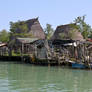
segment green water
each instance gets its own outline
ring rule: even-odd
[[[27,64],[20,64],[4,62],[0,62],[0,92],[92,92],[92,71],[82,70],[77,70],[64,68],[58,67],[38,66],[31,65]]]

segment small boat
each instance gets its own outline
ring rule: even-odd
[[[73,61],[69,61],[71,64],[72,68],[81,69],[85,69],[86,68],[85,64],[81,63],[78,63]]]
[[[82,63],[72,63],[72,68],[74,68],[85,69],[87,67]]]

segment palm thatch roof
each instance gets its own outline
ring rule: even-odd
[[[36,18],[28,20],[26,22],[28,26],[29,31],[27,32],[30,33],[34,36],[32,37],[35,37],[41,39],[45,39],[45,34],[42,28],[38,19],[39,18]]]
[[[16,30],[15,30],[15,34],[18,34],[21,33],[22,35],[25,35],[28,34],[32,36],[32,39],[34,37],[34,38],[45,39],[45,34],[41,26],[39,21],[38,18],[33,18],[34,19],[26,20],[26,21],[20,21],[20,24],[19,25],[23,25],[24,23],[27,25],[27,30],[26,30],[26,33],[25,32],[23,32],[23,30],[19,28],[16,28]],[[16,37],[21,37],[21,36],[16,36]],[[22,23],[23,22],[23,24]],[[23,34],[24,33],[24,34]]]
[[[67,24],[65,25],[61,25],[56,28],[56,30],[53,35],[51,39],[54,40],[70,40],[68,39],[75,40],[84,41],[83,37],[79,31],[76,25],[77,24]]]

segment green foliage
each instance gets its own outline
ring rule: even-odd
[[[74,39],[76,35],[76,29],[75,28],[71,30],[67,33],[69,34],[64,33],[64,32],[59,34],[60,38],[63,39]]]
[[[9,40],[9,31],[8,33],[5,29],[1,31],[0,34],[0,41],[3,42],[8,42]]]
[[[91,30],[92,32],[91,26],[85,22],[85,16],[79,17],[81,16],[77,17],[74,21],[77,25],[84,38],[85,39],[87,39],[91,34]]]
[[[24,33],[15,33],[10,35],[13,35],[11,36],[22,37],[33,37],[33,35],[32,34]]]
[[[48,41],[51,37],[54,31],[51,25],[50,24],[46,24],[45,32],[47,40],[48,38]]]
[[[66,34],[64,33],[60,33],[59,35],[61,39],[65,39],[66,38]]]
[[[32,34],[28,34],[28,29],[29,31],[27,23],[24,21],[20,21],[13,23],[14,22],[10,22],[10,28],[11,36],[12,36],[15,37],[13,36],[18,37],[32,37]]]
[[[59,37],[62,39],[74,39],[76,35],[76,32],[78,32],[78,26],[76,24],[72,23],[67,25],[71,28],[66,32],[61,31],[63,32],[61,33],[59,33]]]
[[[13,51],[15,50],[12,50],[12,56],[21,56],[21,53],[19,52],[17,53]],[[22,53],[23,56],[28,56],[30,54],[26,54]]]
[[[26,33],[28,31],[28,27],[26,23],[23,21],[19,21],[14,23],[12,22],[10,22],[10,30],[12,33],[16,33],[16,30],[18,32],[19,30],[19,33]]]
[[[90,35],[87,37],[90,38],[92,39],[92,30],[91,28]]]
[[[76,23],[74,24],[75,23],[71,24],[73,23],[69,24],[69,25],[72,29],[76,29],[79,30],[79,25],[76,25]]]

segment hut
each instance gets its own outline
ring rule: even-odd
[[[57,64],[57,62],[55,58],[53,58],[53,55],[52,50],[50,46],[51,44],[47,41],[49,40],[44,39],[46,40],[37,40],[32,43],[29,44],[34,46],[34,53],[30,54],[32,59],[32,62],[37,64],[48,65],[53,65]]]
[[[45,39],[45,34],[42,28],[38,19],[39,18],[32,18],[34,19],[30,19],[25,21],[20,21],[13,23],[14,25],[11,25],[11,30],[12,30],[14,31],[10,33],[12,33],[11,36],[11,40],[18,37],[30,37],[42,39]],[[18,25],[17,26],[14,30],[15,25]],[[23,29],[21,28],[24,27]],[[26,36],[24,35],[27,34]],[[24,29],[26,30],[23,30]]]
[[[51,39],[52,40],[71,40],[69,39],[74,40],[84,41],[83,37],[77,28],[76,24],[67,24],[65,25],[61,25],[56,28],[56,30],[53,35]]]
[[[79,52],[80,54],[79,49],[81,48],[77,48],[78,44],[82,41],[84,41],[83,37],[79,31],[76,25],[77,24],[67,24],[65,25],[61,25],[56,28],[56,30],[53,35],[52,38],[51,38],[54,49],[54,50],[56,53],[58,57],[58,60],[61,61],[63,60],[60,60],[60,57],[62,59],[63,56],[65,60],[66,59],[68,59],[64,61],[69,61],[67,60],[73,58],[75,61],[78,57],[79,58],[80,55]]]
[[[38,19],[39,18],[36,18],[28,20],[26,22],[28,26],[28,30],[29,28],[28,33],[33,35],[34,38],[45,39],[45,34],[42,28]]]
[[[21,54],[25,53],[26,54],[32,53],[33,51],[33,46],[29,44],[34,42],[39,39],[37,38],[16,38],[16,43],[15,41],[16,45],[15,44],[16,47],[14,47],[18,49],[14,51],[17,51],[19,49],[17,47],[19,47],[21,51]]]
[[[45,40],[37,40],[34,42],[30,44],[34,44],[35,50],[35,57],[39,59],[43,59],[41,60],[46,59],[47,59],[47,53],[48,53],[47,49],[46,45],[47,47],[47,41]]]
[[[16,28],[15,27],[14,33],[12,33],[8,46],[10,51],[10,56],[12,51],[12,50],[16,50],[17,53],[18,49],[16,48],[22,47],[22,45],[26,44],[26,45],[33,41],[33,40],[44,39],[45,39],[45,34],[42,28],[38,19],[39,18],[33,18],[35,19],[31,19],[26,21],[20,21],[18,25],[22,25],[26,24],[26,26],[28,30],[27,29],[25,33],[20,27]],[[25,52],[27,52],[26,49],[27,49],[26,46],[25,47],[24,45],[22,50]],[[30,46],[27,47],[30,48]],[[21,35],[22,34],[24,35]],[[25,35],[27,36],[24,36]]]
[[[0,56],[2,56],[7,55],[8,51],[7,43],[4,43],[0,42]]]
[[[16,53],[16,56],[18,54],[22,56],[24,54],[29,54],[33,52],[34,54],[34,46],[29,44],[32,43],[37,40],[39,39],[37,38],[15,38],[17,39],[13,39],[8,45],[8,46],[10,53],[10,57],[12,54],[12,52]]]

